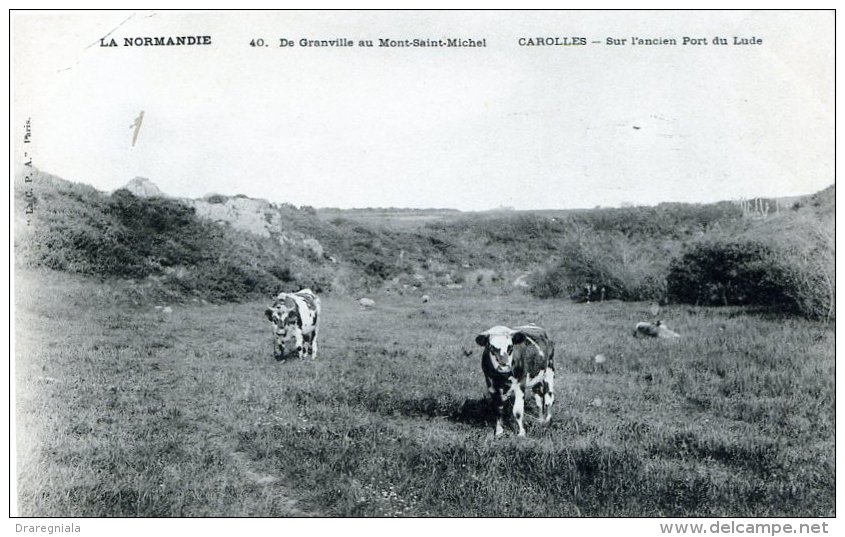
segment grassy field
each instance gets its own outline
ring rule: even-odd
[[[377,209],[370,208],[366,209],[342,209],[322,208],[316,210],[317,217],[324,222],[339,218],[361,224],[382,228],[403,231],[419,229],[430,223],[436,223],[443,224],[457,221],[476,213],[463,213],[459,211],[450,209],[391,209],[387,208]]]
[[[635,321],[650,319],[647,303],[578,304],[513,295],[434,291],[425,306],[411,296],[376,297],[377,308],[362,312],[352,297],[324,296],[318,361],[273,362],[272,337],[260,302],[228,305],[174,304],[172,311],[134,306],[110,285],[57,272],[18,273],[15,310],[18,502],[22,516],[834,516],[834,326],[793,319],[767,318],[728,308],[666,307],[661,318],[683,337],[678,341],[638,340],[630,335]],[[528,438],[494,438],[474,335],[494,324],[518,325],[531,321],[546,327],[556,341],[557,399],[549,428],[527,419]]]

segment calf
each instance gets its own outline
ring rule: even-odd
[[[649,322],[638,322],[635,327],[633,334],[636,337],[676,338],[681,337],[677,333],[669,329],[659,320],[653,323]]]
[[[300,357],[304,354],[314,359],[317,353],[317,338],[318,318],[320,314],[320,301],[316,294],[309,289],[304,289],[295,293],[280,293],[276,298],[273,305],[265,310],[265,316],[273,325],[275,338],[274,351],[274,356],[277,361],[283,362],[290,356]]]
[[[533,324],[513,329],[503,326],[495,326],[477,336],[476,343],[484,349],[482,356],[482,368],[496,415],[495,436],[503,434],[503,412],[505,402],[512,397],[514,401],[512,412],[518,426],[518,436],[525,436],[525,430],[523,425],[525,390],[531,388],[542,423],[547,424],[551,417],[551,407],[554,401],[554,345],[544,329]]]

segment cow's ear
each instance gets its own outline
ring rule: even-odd
[[[525,334],[521,332],[517,332],[512,335],[512,340],[514,344],[520,344],[524,342],[526,338]]]
[[[296,307],[296,303],[294,299],[290,296],[285,296],[284,300],[285,306],[286,308],[291,309],[295,309]]]
[[[274,313],[273,309],[269,308],[267,308],[264,313],[268,320],[272,322],[273,320],[273,313]]]
[[[487,345],[489,340],[489,336],[486,334],[479,334],[475,339],[476,343],[480,346],[482,347],[486,347]]]

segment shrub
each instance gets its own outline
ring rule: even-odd
[[[763,307],[776,312],[797,314],[810,318],[829,320],[835,318],[835,250],[832,228],[813,218],[786,217],[771,221],[766,225],[750,229],[735,237],[722,235],[710,237],[690,246],[683,255],[673,261],[667,278],[670,298],[678,302],[715,305],[747,305]]]
[[[222,195],[216,194],[209,194],[204,198],[208,203],[213,204],[225,204],[227,201],[227,197]]]
[[[788,302],[777,282],[782,279],[778,272],[780,268],[771,262],[776,256],[771,246],[759,240],[746,238],[734,239],[714,238],[694,245],[679,258],[672,261],[667,279],[669,295],[674,301],[706,305],[752,305],[771,306]]]
[[[603,287],[605,299],[638,300],[662,300],[666,297],[665,277],[671,252],[678,247],[674,243],[636,242],[619,233],[591,233],[586,231],[564,240],[560,249],[561,261],[542,272],[533,281],[530,289],[534,295],[543,298],[568,296],[583,299],[585,286],[595,286],[595,299],[600,295]]]

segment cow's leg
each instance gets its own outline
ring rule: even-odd
[[[518,436],[525,436],[525,430],[523,425],[524,411],[524,395],[523,386],[519,383],[515,381],[513,388],[514,395],[513,414],[518,426]]]
[[[504,396],[501,388],[491,388],[492,401],[496,418],[495,431],[495,436],[497,437],[503,434],[503,424],[504,402]]]
[[[307,335],[303,334],[302,357],[308,357],[312,355],[312,335],[310,334]]]
[[[546,372],[543,383],[545,387],[544,392],[544,406],[545,414],[543,418],[544,423],[548,423],[551,418],[551,408],[555,400],[554,391],[554,370],[549,368]]]
[[[538,410],[541,420],[546,413],[545,404],[545,395],[546,385],[544,382],[540,381],[532,387],[533,397],[534,402]]]
[[[316,325],[312,334],[310,347],[311,357],[312,359],[316,359],[317,353],[317,330]]]

